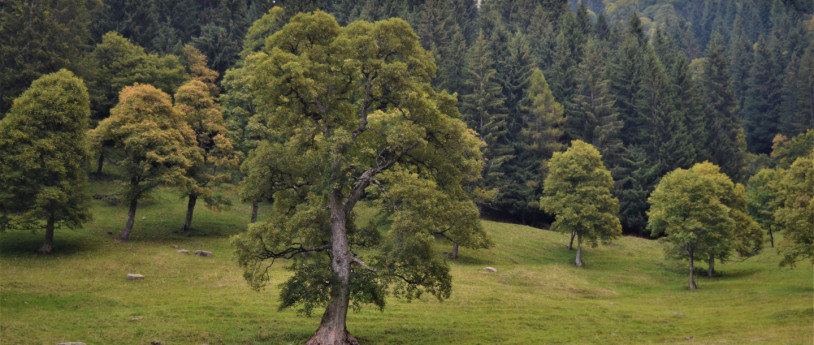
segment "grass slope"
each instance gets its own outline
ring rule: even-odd
[[[574,252],[567,250],[567,235],[517,225],[484,222],[496,245],[492,250],[462,250],[460,260],[450,263],[453,277],[453,297],[441,303],[430,297],[408,303],[390,298],[383,313],[371,307],[349,314],[348,329],[365,344],[623,344],[682,343],[705,344],[814,344],[814,283],[811,265],[804,263],[794,270],[777,268],[778,258],[772,248],[747,261],[719,264],[720,278],[698,278],[699,291],[686,290],[685,264],[665,260],[658,242],[635,238],[622,238],[608,246],[584,249],[585,269],[572,265]],[[79,231],[57,231],[53,256],[35,255],[43,234],[12,231],[0,234],[0,344],[54,344],[64,341],[80,341],[90,344],[148,344],[155,340],[167,344],[284,344],[304,342],[318,326],[320,312],[308,318],[290,310],[278,311],[277,286],[287,275],[280,264],[273,271],[274,282],[265,291],[253,292],[243,280],[242,273],[231,258],[228,236],[244,229],[249,213],[249,205],[239,205],[226,212],[213,212],[201,206],[196,211],[193,236],[180,234],[186,201],[165,190],[140,205],[130,243],[115,243],[107,233],[118,234],[125,223],[126,209],[94,201],[94,221]],[[190,250],[201,249],[214,252],[214,258],[177,254],[174,245]],[[93,187],[98,194],[112,189],[114,182],[97,183]],[[127,281],[126,273],[145,274],[144,281]],[[497,273],[483,271],[484,266],[496,267]]]

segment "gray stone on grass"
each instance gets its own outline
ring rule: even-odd
[[[77,342],[63,342],[61,343],[56,344],[58,345],[86,345],[85,343]]]
[[[491,267],[486,267],[483,269],[490,272],[495,272],[496,274],[497,270],[495,268]]]
[[[130,280],[139,280],[144,279],[144,276],[140,274],[127,274],[127,279]]]
[[[213,256],[212,252],[200,250],[195,250],[193,254],[205,257],[211,257]]]
[[[189,251],[185,249],[184,249],[177,250],[177,253],[181,253],[188,254],[189,252]]]

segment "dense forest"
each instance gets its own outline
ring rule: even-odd
[[[109,117],[121,89],[136,82],[151,84],[172,95],[186,80],[209,70],[211,95],[218,97],[230,138],[246,156],[252,145],[253,104],[245,99],[239,73],[244,60],[264,46],[264,37],[277,30],[296,13],[320,9],[332,14],[342,26],[360,18],[369,22],[397,16],[409,22],[437,64],[433,86],[455,95],[464,120],[485,142],[482,188],[489,195],[478,203],[483,215],[525,224],[544,224],[553,221],[538,205],[549,158],[575,138],[597,146],[615,182],[614,193],[621,205],[619,214],[625,233],[647,235],[646,199],[664,173],[709,160],[735,181],[743,182],[759,170],[776,164],[769,156],[775,146],[814,127],[814,25],[812,1],[797,0],[566,1],[562,0],[417,1],[188,1],[74,0],[54,2],[3,1],[0,10],[0,113],[6,114],[14,100],[37,78],[65,67],[84,80],[88,88],[92,111],[90,127]],[[258,22],[275,4],[286,8]],[[98,152],[98,168],[102,167],[105,152]]]

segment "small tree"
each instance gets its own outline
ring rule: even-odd
[[[775,197],[774,184],[778,177],[776,169],[763,169],[750,178],[746,187],[747,206],[750,216],[762,226],[766,231],[769,237],[771,246],[774,247],[774,232],[776,232],[777,225],[773,217]]]
[[[755,254],[761,243],[760,227],[747,215],[744,186],[735,184],[712,163],[705,162],[696,164],[690,169],[677,169],[664,176],[648,200],[650,204],[648,228],[653,236],[665,234],[663,241],[669,244],[666,251],[689,259],[689,289],[697,289],[694,277],[694,262],[696,258],[708,257],[710,265],[709,274],[713,273],[714,256],[725,259],[733,249],[744,255]]]
[[[793,266],[797,260],[810,259],[814,264],[814,149],[806,156],[797,158],[788,170],[778,170],[777,193],[777,206],[774,212],[774,218],[784,235],[784,240],[778,245],[779,251],[783,258],[780,264]]]
[[[183,118],[195,134],[196,142],[196,147],[202,159],[193,161],[191,166],[186,170],[186,183],[181,185],[184,195],[188,196],[188,207],[183,228],[184,233],[190,230],[194,209],[198,198],[203,198],[207,205],[211,207],[222,205],[228,205],[228,200],[218,197],[214,192],[213,185],[221,182],[225,182],[231,179],[231,173],[217,170],[221,167],[237,168],[239,159],[234,150],[231,140],[224,135],[227,131],[223,118],[211,93],[211,87],[201,81],[193,80],[181,86],[175,96],[175,109]]]
[[[123,190],[124,199],[129,203],[128,218],[120,239],[127,242],[133,226],[138,201],[156,186],[170,184],[193,183],[185,174],[187,169],[202,158],[197,148],[194,131],[187,125],[182,116],[172,106],[169,95],[150,85],[136,84],[125,88],[120,93],[118,105],[111,110],[111,116],[101,122],[91,133],[95,143],[110,142],[112,146],[109,152],[111,161],[120,168],[128,183]]]
[[[90,114],[89,99],[86,87],[73,73],[63,69],[35,80],[29,89],[16,99],[6,117],[0,121],[0,214],[0,230],[8,227],[7,213],[15,216],[15,226],[40,228],[39,220],[45,220],[45,241],[39,249],[39,253],[50,253],[53,248],[54,229],[60,227],[77,228],[90,219],[88,204],[89,197],[84,190],[86,182],[85,164],[89,158],[89,145],[86,131]]]
[[[604,244],[621,235],[621,225],[616,215],[619,210],[618,200],[612,195],[613,181],[609,171],[603,165],[600,153],[591,145],[576,139],[565,152],[554,153],[550,161],[549,173],[544,182],[543,196],[540,200],[543,210],[555,215],[556,219],[551,228],[557,231],[571,234],[577,238],[576,266],[582,267],[581,244],[586,241],[596,248],[599,240]]]

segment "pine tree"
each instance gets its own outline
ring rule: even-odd
[[[671,82],[674,88],[675,98],[675,110],[682,114],[678,116],[684,119],[684,126],[693,146],[692,151],[696,153],[694,163],[708,160],[709,156],[706,145],[708,141],[708,135],[705,125],[705,116],[702,102],[695,82],[692,77],[690,69],[690,64],[683,54],[679,54],[674,66],[671,78]]]
[[[810,44],[801,57],[793,56],[785,74],[782,95],[782,109],[779,121],[779,131],[787,136],[791,137],[804,132],[808,129],[814,128],[814,44]]]
[[[90,113],[88,93],[82,81],[69,71],[63,69],[55,73],[45,75],[34,81],[29,89],[16,99],[7,116],[0,121],[0,230],[19,227],[23,228],[42,229],[41,221],[45,222],[45,241],[39,249],[39,253],[50,253],[53,248],[54,230],[62,227],[77,228],[90,219],[89,196],[85,190],[86,176],[85,165],[89,157],[89,143],[87,137],[87,130]],[[13,221],[9,223],[8,214],[12,215]]]
[[[615,100],[614,109],[620,116],[624,124],[622,132],[625,133],[623,140],[626,145],[644,145],[643,139],[646,135],[647,130],[645,121],[639,117],[635,107],[636,95],[641,87],[642,70],[642,57],[643,49],[636,37],[626,34],[612,58],[608,68],[610,94]]]
[[[740,122],[736,115],[737,106],[732,89],[732,83],[727,62],[718,38],[713,38],[708,46],[700,86],[706,114],[705,121],[709,134],[706,146],[711,162],[721,167],[721,171],[737,181],[744,177],[745,169],[745,140]]]
[[[660,177],[657,173],[658,165],[654,162],[649,161],[647,153],[643,148],[636,146],[626,146],[622,155],[621,161],[617,169],[614,194],[618,198],[620,206],[619,213],[619,218],[625,232],[645,236],[648,218],[646,212],[648,208],[647,197]]]
[[[512,158],[513,150],[508,140],[508,114],[505,105],[505,99],[501,91],[501,87],[494,80],[496,74],[486,40],[482,31],[467,55],[467,61],[469,76],[467,83],[470,92],[463,96],[463,118],[466,123],[477,132],[479,136],[487,145],[484,151],[485,166],[483,184],[488,189],[504,186],[510,182],[503,178],[505,173],[503,165]]]
[[[779,82],[774,59],[762,35],[755,46],[754,57],[749,76],[747,93],[743,111],[746,136],[749,150],[756,153],[770,153],[772,140],[778,132],[779,112],[782,99],[781,88],[782,84]]]
[[[510,141],[516,136],[522,125],[522,103],[529,84],[529,79],[533,69],[533,60],[530,53],[527,37],[520,32],[516,32],[511,38],[507,47],[508,53],[505,60],[498,63],[501,67],[495,77],[502,87],[508,114],[507,125],[509,131]]]
[[[754,54],[752,51],[752,46],[751,42],[747,36],[740,16],[737,16],[734,24],[732,41],[729,46],[730,71],[733,81],[733,91],[738,102],[739,109],[745,109],[744,104],[747,98],[746,94],[748,87],[748,80],[753,63]]]

